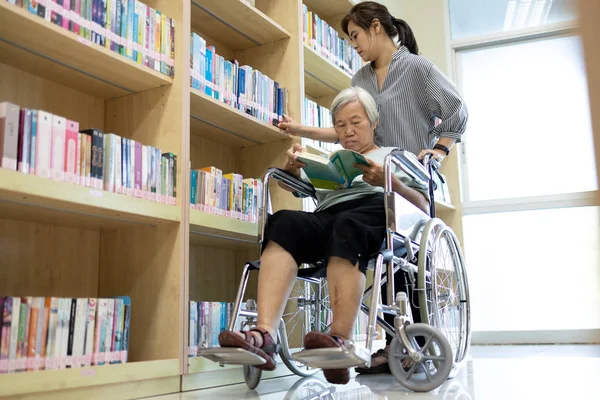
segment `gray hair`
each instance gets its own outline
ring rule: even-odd
[[[366,90],[359,87],[350,87],[339,93],[332,102],[331,109],[332,122],[335,126],[335,119],[338,112],[349,103],[358,102],[362,105],[367,115],[371,125],[373,125],[378,121],[379,115],[376,103],[371,95]]]

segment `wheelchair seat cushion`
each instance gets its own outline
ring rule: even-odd
[[[354,265],[358,264],[360,270],[365,273],[371,254],[378,251],[385,236],[385,214],[383,194],[378,193],[358,199],[348,201],[315,213],[308,213],[300,211],[281,210],[270,217],[266,227],[262,250],[272,240],[290,253],[298,265],[305,263],[313,264],[331,257],[338,257],[348,260]]]

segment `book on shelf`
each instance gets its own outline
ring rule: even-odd
[[[315,188],[335,190],[342,188],[350,188],[354,179],[358,176],[363,174],[362,170],[353,164],[358,164],[369,165],[367,160],[361,153],[346,149],[342,149],[330,153],[328,158],[319,155],[315,155],[305,151],[297,153],[298,160],[306,164],[302,169]]]
[[[140,64],[172,77],[174,76],[174,63],[175,23],[173,19],[145,4],[138,0],[45,0],[39,1],[22,0],[9,2],[62,28],[80,36],[80,41],[89,41],[126,57]]]
[[[231,173],[225,174],[218,168],[211,166],[196,170],[192,170],[190,176],[190,184],[191,190],[190,199],[191,209],[253,223],[258,223],[258,212],[262,199],[263,182],[259,179],[245,178],[239,174]]]
[[[128,358],[131,309],[131,299],[126,296],[111,298],[77,298],[0,296],[0,374],[85,367],[108,364],[126,363]]]
[[[362,61],[357,52],[351,44],[340,36],[337,30],[332,27],[315,13],[309,11],[306,5],[303,5],[303,36],[304,42],[323,58],[350,75],[354,75],[362,66]]]
[[[81,129],[78,122],[40,110],[23,108],[4,101],[0,106],[0,153],[2,167],[23,173],[111,192],[123,194],[162,203],[174,205],[176,201],[176,188],[177,156],[172,153],[164,153],[159,149],[110,132],[106,134],[98,128]]]
[[[199,348],[219,347],[218,337],[219,333],[227,329],[230,320],[233,313],[233,303],[225,302],[214,302],[190,301],[189,308],[189,330],[188,343],[189,349],[188,356],[195,357]]]
[[[289,95],[287,89],[280,87],[280,84],[261,72],[249,66],[240,66],[237,60],[228,60],[217,53],[215,46],[207,46],[206,40],[192,31],[191,38],[191,46],[190,86],[195,89],[230,106],[256,118],[261,121],[277,126],[284,114],[288,114],[287,107]]]

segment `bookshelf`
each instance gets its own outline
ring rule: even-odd
[[[184,293],[184,267],[188,252],[187,235],[187,213],[179,195],[175,206],[0,168],[0,240],[3,256],[0,262],[0,292],[2,296],[29,296],[69,298],[107,298],[128,295],[131,299],[131,316],[127,363],[66,369],[0,374],[0,398],[44,398],[141,397],[180,391],[182,367],[181,353],[184,345],[180,336],[182,319],[180,311]],[[181,116],[188,104],[184,101],[189,78],[186,74],[186,41],[183,3],[163,0],[146,0],[146,4],[175,20],[175,77],[170,77],[99,45],[6,1],[0,3],[0,102],[7,101],[24,108],[40,110],[78,122],[81,129],[94,128],[177,154],[178,159],[178,191],[185,192],[187,149],[189,145],[189,124]]]
[[[104,99],[143,91],[171,84],[173,79],[154,70],[140,65],[99,45],[92,43],[81,37],[25,10],[3,1],[0,5],[0,37],[4,38],[0,43],[0,61],[36,75],[47,78]]]
[[[231,146],[240,148],[288,139],[289,135],[272,125],[259,120],[239,110],[233,108],[195,89],[190,89],[191,95],[190,105],[192,122],[192,134],[203,136],[213,141],[224,143]]]
[[[131,296],[132,308],[129,359],[126,364],[8,374],[0,374],[0,396],[57,399],[103,397],[120,398],[143,397],[243,382],[241,367],[221,368],[207,360],[188,357],[189,301],[234,301],[244,262],[258,258],[258,225],[194,210],[189,206],[191,170],[212,166],[250,178],[262,178],[267,168],[282,165],[285,151],[299,139],[190,87],[190,33],[198,33],[224,57],[261,71],[289,91],[287,115],[300,122],[305,95],[327,108],[337,92],[349,86],[352,78],[303,44],[301,0],[256,0],[256,7],[240,0],[145,0],[147,4],[175,20],[175,74],[172,78],[139,64],[4,1],[0,4],[0,100],[77,120],[82,128],[93,127],[177,154],[177,196],[175,206],[0,169],[0,244],[3,256],[0,260],[0,296],[98,297]],[[335,25],[352,4],[346,0],[304,0],[308,7]],[[302,209],[302,201],[273,186],[272,199],[273,209]],[[456,222],[460,204],[438,204],[440,217]],[[447,173],[453,201],[459,199],[458,174]],[[248,281],[247,298],[256,297],[256,274]],[[264,377],[290,374],[283,365]],[[445,163],[459,163],[450,156]],[[315,145],[314,152],[327,153]]]
[[[346,13],[354,4],[349,0],[331,0],[327,1],[313,0],[304,0],[304,4],[305,4],[315,12],[323,18],[327,18],[335,16]]]
[[[220,39],[221,43],[234,50],[241,50],[258,46],[282,39],[289,39],[292,34],[260,10],[245,1],[237,0],[191,0],[192,29],[209,32],[211,37]]]
[[[342,90],[351,85],[351,76],[323,58],[307,45],[303,44],[304,58],[305,92],[309,95],[317,100],[324,97],[334,97]]]

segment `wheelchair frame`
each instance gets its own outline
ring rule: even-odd
[[[400,270],[407,272],[414,284],[414,275],[419,268],[411,263],[421,246],[413,240],[427,223],[432,221],[443,226],[443,232],[451,234],[460,264],[465,265],[455,235],[443,222],[424,213],[392,190],[392,166],[396,166],[413,179],[427,186],[431,195],[430,214],[435,216],[435,206],[431,184],[432,168],[440,167],[425,159],[425,167],[410,153],[400,150],[395,150],[386,157],[384,164],[385,183],[384,188],[387,230],[386,228],[385,248],[375,254],[374,276],[372,285],[364,291],[363,299],[371,295],[370,307],[361,301],[361,310],[368,314],[366,346],[358,346],[350,339],[343,348],[331,349],[304,350],[292,355],[287,340],[287,334],[283,317],[278,328],[279,344],[278,351],[287,367],[298,375],[309,376],[320,368],[342,368],[360,366],[369,367],[373,343],[377,335],[377,325],[381,325],[385,331],[395,337],[396,346],[403,350],[414,363],[423,361],[424,353],[417,350],[418,344],[409,334],[416,335],[417,328],[431,336],[428,343],[435,339],[439,351],[445,352],[446,359],[450,355],[450,362],[442,362],[437,355],[436,374],[433,381],[426,371],[428,382],[422,384],[409,381],[415,368],[406,379],[396,365],[395,371],[390,358],[391,371],[405,387],[415,391],[427,391],[435,389],[447,379],[456,359],[463,360],[470,342],[470,315],[468,311],[468,289],[465,272],[461,271],[466,289],[464,302],[467,302],[466,329],[463,348],[457,350],[461,353],[454,358],[449,342],[439,331],[427,324],[413,324],[407,293],[399,292],[395,297],[394,279],[387,279]],[[221,364],[243,364],[247,384],[252,389],[258,385],[262,372],[251,365],[261,365],[266,361],[259,356],[244,350],[235,348],[200,349],[198,354]],[[270,210],[270,198],[269,183],[272,178],[288,186],[304,196],[315,198],[315,189],[287,172],[276,168],[270,168],[264,176],[263,202],[259,210],[259,247],[263,244],[267,218]],[[250,271],[261,269],[258,261],[246,263],[243,271],[228,329],[234,331],[239,317],[255,320],[258,312],[252,307],[242,310],[241,306]],[[388,280],[387,305],[379,304],[381,285]],[[377,315],[379,311],[395,315],[394,328]],[[316,270],[317,268],[299,269],[298,279],[321,285],[320,278],[301,277],[301,271]],[[310,371],[300,371],[291,364],[295,361],[315,368]],[[394,256],[394,249],[400,244],[406,251],[406,258]],[[320,321],[320,297],[317,303],[317,321]],[[434,345],[426,344],[421,350],[425,351]],[[386,263],[386,275],[382,273]]]

